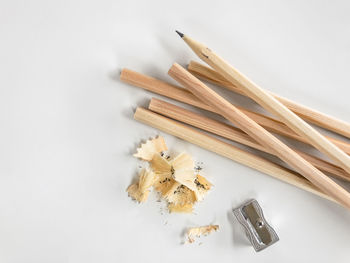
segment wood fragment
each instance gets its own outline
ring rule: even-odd
[[[187,234],[188,241],[189,243],[193,243],[194,242],[196,238],[198,238],[202,236],[206,236],[213,232],[218,230],[219,229],[219,225],[206,225],[208,226],[203,226],[190,228],[188,229]]]

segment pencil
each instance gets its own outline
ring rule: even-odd
[[[332,197],[347,208],[350,208],[350,194],[343,188],[313,166],[294,151],[255,122],[218,94],[208,87],[182,67],[175,63],[170,69],[168,74],[178,82],[190,91],[202,101],[216,109],[225,118],[238,126],[242,130],[249,135],[259,143],[272,151],[277,156],[306,178],[322,191]]]
[[[307,138],[313,146],[331,158],[346,171],[350,174],[350,158],[341,150],[299,117],[281,103],[271,95],[269,94],[220,57],[204,45],[187,36],[177,31],[178,34],[197,55],[198,56],[231,83],[242,89],[244,93],[263,107],[277,116],[289,127],[301,136]]]
[[[120,80],[124,82],[144,89],[152,92],[196,107],[205,110],[219,114],[215,109],[207,105],[187,90],[144,74],[125,68],[121,71]],[[309,144],[308,140],[298,135],[283,123],[273,118],[260,113],[254,112],[242,107],[234,105],[249,117],[263,127],[269,131],[303,143]],[[327,136],[326,138],[330,140],[346,153],[350,155],[350,145],[343,141]]]
[[[305,120],[318,126],[348,138],[350,138],[350,124],[346,122],[313,109],[288,99],[269,92],[273,96],[288,108],[300,117]],[[240,94],[246,96],[244,92],[239,88],[229,82],[224,78],[220,74],[214,70],[200,63],[191,60],[187,68],[192,74],[201,79],[203,79],[217,85]]]
[[[290,170],[272,162],[231,145],[216,138],[208,135],[186,126],[178,122],[165,117],[143,108],[138,107],[135,112],[134,119],[172,135],[210,151],[254,169],[302,189],[337,203],[339,203],[328,195],[325,194],[303,177],[296,173]]]
[[[250,147],[266,153],[273,154],[273,152],[265,147],[262,146],[241,130],[223,122],[215,120],[194,112],[156,98],[152,98],[148,108],[154,112],[181,122],[222,137],[230,140]],[[320,170],[328,173],[342,180],[350,181],[350,174],[347,173],[339,167],[326,161],[303,152],[293,149],[295,151],[314,166]]]

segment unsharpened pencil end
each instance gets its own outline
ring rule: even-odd
[[[178,35],[182,38],[184,37],[184,34],[176,30],[175,30]]]

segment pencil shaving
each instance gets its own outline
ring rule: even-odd
[[[142,169],[139,175],[139,180],[138,182],[133,184],[128,187],[127,191],[130,197],[135,200],[139,202],[144,202],[147,200],[150,190],[149,190],[152,186],[154,184],[155,176],[153,172],[145,169]]]
[[[192,213],[193,211],[193,204],[191,204],[175,205],[174,203],[170,203],[168,206],[169,212],[174,213],[172,212],[181,213]]]
[[[160,153],[167,150],[167,146],[166,145],[163,137],[161,136],[156,137],[158,138],[154,138],[146,141],[146,142],[140,145],[142,146],[138,148],[136,153],[133,156],[145,161],[151,161],[155,153]]]
[[[166,160],[159,155],[161,154],[155,154],[153,158],[150,163],[151,167],[156,175],[156,180],[154,186],[156,190],[156,191],[160,192],[161,196],[164,197],[174,185],[175,181],[172,176],[172,167],[170,163]]]
[[[187,234],[188,241],[189,243],[193,243],[195,240],[195,238],[199,238],[199,237],[208,235],[214,231],[216,231],[219,229],[219,225],[206,225],[208,226],[204,226],[191,228],[188,229]]]
[[[143,169],[140,174],[140,178],[138,182],[130,186],[127,190],[130,196],[139,202],[143,202],[147,200],[150,189],[153,186],[156,191],[167,201],[169,212],[190,213],[193,211],[193,207],[196,202],[202,200],[210,188],[212,184],[203,177],[195,173],[194,162],[191,156],[186,153],[182,153],[169,160],[169,158],[164,155],[163,150],[167,149],[163,138],[159,136],[158,138],[149,140],[138,148],[137,153],[135,156],[144,160],[148,160],[152,172]]]
[[[187,153],[182,153],[176,157],[172,160],[168,161],[163,158],[158,154],[155,154],[153,158],[150,163],[152,168],[157,176],[158,179],[155,185],[156,190],[160,192],[164,196],[170,189],[173,185],[175,181],[187,187],[196,193],[197,189],[195,182],[196,177],[194,173],[194,164],[193,159]]]
[[[173,186],[167,193],[164,197],[169,203],[173,203],[174,205],[178,205],[182,206],[184,205],[189,204],[193,205],[196,201],[196,196],[194,192],[190,189],[184,185],[180,184],[181,183],[176,182]]]
[[[194,171],[194,164],[193,159],[189,155],[185,153],[181,153],[181,154],[174,158],[171,162],[171,163],[173,170],[173,178],[178,182],[186,186],[193,191],[197,190],[196,186],[194,182],[196,178]]]
[[[196,178],[194,182],[196,186],[197,191],[194,193],[196,193],[196,197],[198,201],[204,200],[203,199],[210,189],[211,189],[212,185],[207,179],[202,176],[198,174],[197,174]]]

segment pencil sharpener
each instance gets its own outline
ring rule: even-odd
[[[253,199],[232,210],[237,219],[244,228],[247,236],[249,240],[254,248],[256,252],[258,252],[273,244],[279,240],[278,236],[274,230],[267,222],[264,217],[263,212],[258,202],[254,199]]]

